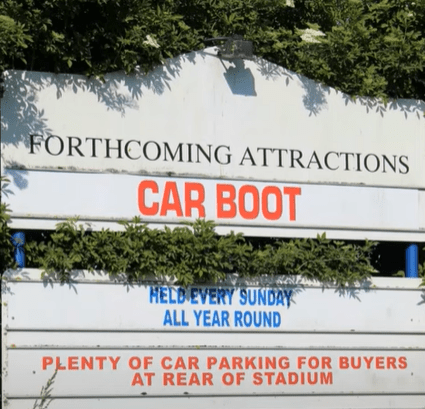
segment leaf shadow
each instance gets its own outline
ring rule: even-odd
[[[201,52],[192,52],[168,60],[147,73],[143,73],[138,67],[132,74],[126,75],[122,72],[107,73],[103,78],[88,78],[82,75],[72,74],[59,74],[13,70],[4,72],[4,81],[5,91],[1,102],[2,114],[1,128],[2,144],[17,146],[22,143],[26,148],[30,147],[30,135],[40,135],[44,137],[51,135],[54,131],[49,124],[48,117],[52,112],[47,113],[44,108],[39,106],[40,94],[45,92],[50,100],[59,100],[71,92],[76,95],[89,94],[94,94],[98,102],[111,111],[118,112],[124,117],[129,110],[135,110],[139,109],[138,100],[143,97],[146,91],[158,95],[171,91],[173,82],[179,75],[185,61],[195,64],[197,55],[206,58]],[[65,124],[67,120],[67,112],[56,113]],[[6,165],[10,167],[15,165],[5,161]],[[40,146],[34,146],[35,151]]]

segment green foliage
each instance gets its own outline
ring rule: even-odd
[[[6,204],[0,202],[0,265],[2,269],[1,272],[6,269],[14,267],[15,265],[13,258],[13,246],[10,240],[11,235],[10,230],[8,223],[10,219],[9,210]],[[5,185],[10,181],[2,176],[0,177],[1,185],[1,191],[3,195],[4,193]]]
[[[172,230],[167,227],[163,230],[149,229],[137,217],[131,222],[123,222],[124,232],[112,232],[108,230],[88,232],[74,219],[58,225],[57,229],[51,236],[49,241],[40,243],[32,242],[26,244],[27,264],[41,268],[48,272],[57,272],[62,280],[67,280],[70,271],[76,269],[103,270],[114,276],[124,272],[130,280],[141,279],[151,275],[176,277],[181,284],[188,285],[196,281],[216,281],[224,277],[225,272],[236,272],[236,268],[241,266],[241,260],[230,260],[235,254],[242,258],[247,255],[250,247],[244,243],[241,235],[218,236],[215,232],[213,223],[199,220],[187,227],[179,227]]]
[[[254,261],[255,271],[260,274],[292,274],[301,275],[306,278],[323,282],[334,282],[341,286],[369,278],[371,274],[376,272],[369,262],[375,243],[367,242],[362,246],[347,244],[341,241],[333,241],[326,239],[324,234],[316,239],[298,239],[287,242],[278,241],[273,245],[268,245],[263,249],[257,251]]]
[[[25,55],[25,50],[28,46],[28,43],[31,42],[31,37],[26,32],[26,30],[23,24],[16,21],[12,18],[6,15],[3,15],[1,5],[0,8],[0,73],[7,68],[9,64],[20,64],[18,63],[26,64]]]
[[[324,235],[315,239],[291,240],[287,241],[275,240],[270,244],[255,248],[240,234],[231,234],[220,236],[215,233],[215,225],[212,221],[199,220],[186,226],[173,229],[166,228],[162,230],[149,229],[136,217],[130,222],[123,222],[124,232],[113,232],[106,230],[95,232],[86,231],[75,219],[60,224],[47,242],[30,242],[26,244],[27,265],[44,269],[48,273],[56,272],[62,281],[68,280],[70,272],[77,269],[102,270],[113,276],[124,272],[130,281],[152,276],[176,278],[179,283],[186,286],[196,282],[215,282],[225,278],[226,273],[237,273],[242,276],[295,274],[323,282],[333,281],[342,286],[368,278],[374,270],[370,263],[370,257],[374,244],[370,243],[360,246],[327,240]]]
[[[294,0],[294,7],[286,0],[69,0],[4,0],[0,5],[0,70],[11,68],[44,71],[80,73],[99,75],[118,70],[133,71],[138,64],[146,71],[163,62],[165,58],[204,48],[204,38],[239,34],[253,41],[256,54],[289,69],[353,95],[423,99],[425,92],[425,2],[405,0]]]
[[[370,2],[371,1],[350,0],[342,2],[328,0],[323,2],[316,14],[321,15],[326,14],[329,21],[317,20],[325,33],[319,44],[306,44],[297,51],[298,60],[295,65],[295,69],[310,77],[342,90],[352,95],[404,98],[424,98],[424,86],[425,46],[424,29],[425,3],[402,0],[393,1],[385,0]]]
[[[89,75],[100,74],[122,69],[129,73],[138,65],[147,70],[160,63],[167,57],[180,54],[199,45],[199,39],[196,33],[186,27],[181,16],[175,14],[167,1],[125,0],[7,0],[0,8],[0,14],[4,14],[25,26],[26,32],[33,44],[30,49],[21,48],[20,52],[25,54],[25,61],[16,61],[10,54],[5,57],[4,66],[44,71],[85,73]]]

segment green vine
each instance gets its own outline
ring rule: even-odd
[[[10,240],[11,233],[8,223],[10,219],[10,210],[5,203],[1,202],[0,205],[0,264],[4,269],[9,268],[15,266],[12,254],[13,254],[13,246]],[[1,189],[1,195],[6,194],[6,187],[9,182],[10,181],[6,178],[2,176],[0,177]]]
[[[53,388],[53,384],[58,371],[57,369],[53,374],[48,380],[45,386],[42,386],[40,394],[40,397],[35,401],[32,409],[47,409],[51,402],[52,402],[52,398],[51,396]]]
[[[216,282],[224,278],[227,273],[237,273],[241,276],[275,275],[294,274],[323,282],[333,281],[342,286],[369,278],[375,271],[370,262],[370,256],[376,243],[367,242],[362,246],[329,240],[323,235],[313,239],[274,240],[270,243],[255,247],[240,234],[231,233],[223,236],[216,234],[214,222],[199,219],[185,226],[160,230],[148,228],[137,216],[130,222],[122,222],[125,231],[119,232],[105,230],[94,232],[88,231],[74,219],[59,224],[48,240],[40,242],[31,241],[26,244],[26,256],[28,265],[40,268],[49,273],[55,272],[62,281],[68,280],[70,272],[77,269],[100,270],[106,271],[113,276],[124,272],[130,280],[139,280],[153,275],[160,277],[175,277],[181,285],[188,285],[197,282]]]

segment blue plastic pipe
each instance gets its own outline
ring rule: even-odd
[[[17,232],[11,236],[11,240],[14,247],[15,247],[14,252],[14,258],[19,268],[21,268],[25,267],[25,254],[24,250],[25,240],[25,234],[22,232]]]
[[[412,244],[407,247],[406,252],[406,277],[409,278],[418,278],[418,247],[416,244]]]

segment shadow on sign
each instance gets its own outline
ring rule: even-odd
[[[255,80],[253,75],[250,69],[245,67],[243,59],[238,59],[234,61],[235,65],[228,68],[226,67],[226,72],[223,74],[233,94],[237,95],[252,96],[256,96],[255,85]]]

